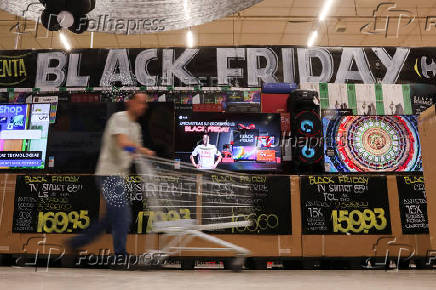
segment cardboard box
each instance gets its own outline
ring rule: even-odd
[[[428,124],[429,119],[420,120],[421,139],[423,143],[425,180],[427,189],[430,234],[432,239],[427,235],[402,235],[398,195],[395,176],[388,176],[388,191],[392,231],[392,235],[353,235],[349,236],[341,235],[302,235],[302,231],[300,195],[300,177],[291,175],[291,193],[292,235],[215,235],[218,237],[250,250],[252,256],[269,257],[363,257],[385,256],[388,249],[392,257],[399,254],[403,257],[408,257],[413,250],[415,256],[425,257],[428,251],[436,248],[436,183],[433,178],[436,170],[431,168],[432,161],[436,162],[436,154],[432,153],[436,136],[436,115],[434,107]],[[73,235],[55,234],[26,234],[12,233],[12,225],[14,206],[15,185],[16,175],[12,174],[1,174],[0,179],[0,188],[5,189],[0,194],[0,200],[4,201],[0,205],[0,254],[9,253],[34,253],[47,254],[50,249],[48,245],[58,245],[60,252],[66,239]],[[141,255],[151,248],[157,248],[168,242],[163,235],[129,235],[127,245],[129,253]],[[105,234],[87,247],[88,253],[99,254],[102,249],[112,249],[112,235]],[[179,254],[188,256],[193,255],[213,257],[231,255],[232,253],[204,251],[194,252],[183,252]],[[215,245],[194,238],[187,246],[210,247],[215,247]],[[55,256],[58,249],[54,246],[51,253]],[[100,215],[104,212],[102,201]],[[197,202],[201,206],[201,195]],[[39,244],[45,236],[46,240]],[[201,221],[201,212],[198,217]]]
[[[436,172],[436,156],[435,152],[436,140],[436,107],[432,106],[421,114],[419,118],[419,132],[421,144],[423,160],[423,167],[427,201],[427,206],[429,225],[430,241],[431,249],[436,249],[436,178],[435,180]]]
[[[262,93],[261,98],[261,109],[262,113],[282,113],[287,112],[287,102],[289,95],[290,94],[268,94]]]

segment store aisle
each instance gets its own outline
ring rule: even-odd
[[[0,271],[0,279],[1,289],[70,290],[76,290],[99,289],[103,290],[120,289],[157,289],[161,290],[168,289],[174,290],[187,289],[193,290],[198,289],[206,290],[257,289],[303,289],[307,290],[316,289],[393,289],[397,290],[404,289],[434,289],[436,284],[436,272],[432,271],[332,271],[247,271],[240,273],[234,273],[222,270],[208,270],[186,271],[169,270],[151,271],[122,271],[54,268],[47,271],[41,268],[37,273],[34,268],[18,268],[2,267]]]

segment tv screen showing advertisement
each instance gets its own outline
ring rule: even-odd
[[[246,113],[242,114],[230,113],[213,113],[176,111],[175,145],[175,158],[181,161],[203,170],[219,168],[220,169],[245,172],[252,171],[276,171],[281,169],[281,154],[280,145],[281,131],[280,114]]]
[[[100,152],[101,142],[106,123],[113,113],[120,111],[125,110],[124,103],[59,103],[58,106],[56,123],[52,125],[48,146],[48,151],[47,155],[53,160],[53,167],[48,169],[52,172],[61,173],[94,173]],[[141,125],[144,146],[148,147],[156,152],[157,156],[172,159],[174,151],[174,104],[165,102],[150,102],[146,113],[136,121]]]
[[[49,128],[50,104],[4,104],[0,106],[0,169],[44,169]]]
[[[417,116],[339,116],[335,117],[323,118],[323,126],[325,141],[325,168],[326,172],[409,172],[422,171],[422,160],[421,149],[417,125]]]

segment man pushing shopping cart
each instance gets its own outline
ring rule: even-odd
[[[136,93],[127,100],[127,110],[115,113],[111,117],[108,121],[103,136],[101,149],[96,171],[96,181],[101,189],[103,195],[106,202],[106,212],[104,217],[99,221],[94,223],[84,232],[68,241],[69,248],[76,250],[88,244],[93,241],[109,227],[112,229],[113,245],[115,255],[127,255],[126,246],[126,242],[129,229],[131,222],[131,212],[130,201],[125,191],[124,178],[133,172],[133,162],[134,153],[139,153],[148,156],[152,156],[156,154],[148,148],[143,147],[141,128],[136,120],[145,113],[147,106],[147,96],[142,93]]]
[[[197,247],[188,247],[189,242],[195,237],[220,246],[219,248],[205,248],[209,251],[233,251],[236,257],[232,266],[234,270],[242,269],[244,257],[250,253],[245,249],[210,235],[203,232],[236,227],[245,227],[250,225],[251,221],[234,222],[231,214],[218,218],[195,219],[188,216],[182,219],[177,218],[179,209],[188,205],[195,208],[198,213],[205,207],[221,207],[234,209],[251,207],[251,204],[239,204],[237,197],[226,197],[222,193],[203,191],[196,188],[192,191],[178,190],[178,192],[163,190],[153,185],[163,176],[180,180],[197,181],[198,172],[193,172],[192,164],[181,164],[179,170],[175,171],[173,162],[165,159],[156,157],[153,151],[143,146],[141,127],[136,121],[147,109],[147,96],[142,93],[135,93],[127,100],[127,111],[114,113],[108,121],[103,135],[102,146],[96,170],[96,179],[106,203],[106,213],[102,219],[94,223],[86,230],[68,241],[68,245],[74,252],[92,242],[110,226],[112,230],[114,252],[116,256],[127,256],[126,242],[132,220],[130,196],[126,189],[127,178],[129,174],[135,174],[142,177],[145,205],[150,209],[162,213],[159,218],[152,220],[152,232],[162,234],[168,237],[175,237],[166,244],[160,245],[158,250],[150,251],[151,257],[155,256],[157,262],[163,263],[165,259],[173,255],[180,255],[180,251],[200,251],[206,249]],[[214,171],[202,171],[202,183],[212,185],[217,182],[207,176],[214,174],[226,175],[234,178],[237,174],[215,169]],[[213,197],[215,201],[209,204],[201,204],[201,196]],[[249,189],[247,185],[233,184],[249,194]]]

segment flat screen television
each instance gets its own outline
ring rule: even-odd
[[[0,169],[8,170],[44,169],[46,157],[47,141],[49,130],[50,104],[2,104],[0,107]]]
[[[325,168],[326,172],[411,172],[422,171],[422,159],[420,142],[417,125],[417,116],[339,116],[323,118],[323,126],[325,142]]]
[[[254,171],[277,171],[281,169],[281,151],[280,147],[281,129],[280,114],[244,113],[220,113],[188,112],[180,110],[176,112],[175,144],[175,158],[181,161],[195,166],[199,169],[220,169],[245,172]]]
[[[64,173],[94,173],[99,155],[102,136],[108,119],[109,119],[113,113],[126,109],[123,103],[60,103],[58,106],[56,123],[51,126],[47,155],[52,158],[54,167],[49,168],[51,172]],[[158,156],[170,159],[173,159],[174,147],[174,103],[157,103],[151,102],[145,115],[137,121],[141,124],[144,146],[155,150]]]

